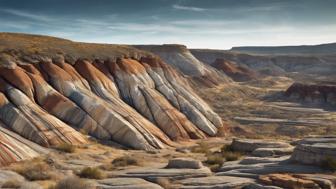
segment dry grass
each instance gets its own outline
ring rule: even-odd
[[[82,178],[97,179],[101,179],[105,178],[105,175],[103,171],[98,168],[95,168],[87,167],[83,169],[77,174]]]
[[[233,151],[232,147],[229,145],[225,145],[220,148],[220,151],[214,152],[207,151],[209,152],[205,154],[206,158],[206,159],[203,163],[210,168],[213,172],[217,172],[220,167],[227,161],[234,161],[240,159],[242,156],[242,154],[238,152]]]
[[[123,167],[133,165],[140,165],[140,162],[136,159],[130,156],[126,155],[115,159],[112,161],[112,165],[116,167]]]
[[[76,146],[71,144],[65,143],[63,143],[57,146],[56,147],[57,150],[68,153],[74,153],[76,149]]]
[[[37,162],[31,161],[33,162],[27,162],[22,165],[18,167],[14,168],[14,171],[20,174],[26,178],[26,179],[31,181],[42,180],[47,180],[51,179],[53,175],[52,176],[51,168],[49,165],[42,161],[35,161]]]
[[[49,189],[94,189],[96,188],[93,184],[88,181],[87,180],[75,177],[69,177],[71,178],[66,178],[58,182],[55,186],[49,187]]]
[[[210,148],[209,144],[206,143],[202,141],[203,142],[198,143],[198,145],[194,147],[191,148],[191,152],[196,153],[202,153],[206,154],[209,153]]]

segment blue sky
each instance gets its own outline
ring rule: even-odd
[[[173,43],[184,44],[191,48],[229,49],[233,46],[260,45],[274,46],[279,45],[290,45],[313,44],[336,42],[336,0],[93,0],[0,0],[0,32],[20,32],[56,36],[77,41],[120,44],[160,44]]]

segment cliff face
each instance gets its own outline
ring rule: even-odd
[[[17,133],[15,139],[8,140],[11,146],[19,142],[27,144],[27,148],[22,155],[22,159],[34,156],[37,150],[32,148],[28,140],[45,147],[56,146],[63,143],[67,143],[76,145],[86,143],[86,138],[82,133],[86,133],[101,140],[111,140],[131,148],[147,150],[158,149],[174,145],[174,141],[205,138],[209,136],[215,136],[219,130],[225,129],[220,118],[201,98],[196,95],[183,75],[157,57],[151,56],[144,56],[129,58],[125,55],[117,54],[105,59],[101,58],[90,59],[86,58],[75,58],[72,54],[60,53],[53,53],[50,49],[46,52],[31,54],[18,46],[13,49],[5,49],[0,56],[0,128],[6,133]],[[16,160],[8,158],[0,164]],[[11,153],[6,156],[11,157]]]
[[[192,55],[190,51],[185,46],[181,45],[137,45],[136,48],[147,51],[151,52],[157,55],[166,62],[186,75],[191,77],[196,82],[205,86],[211,86],[209,87],[215,86],[223,82],[230,82],[230,78],[229,78],[224,74],[219,73],[216,69],[214,69],[210,66],[200,61]]]
[[[313,45],[291,46],[254,46],[238,47],[234,47],[230,50],[239,52],[257,54],[288,54],[286,55],[291,54],[295,55],[302,54],[306,54],[310,55],[315,54],[335,54],[336,50],[336,43],[331,43],[327,44]]]
[[[334,85],[313,84],[294,83],[293,85],[289,87],[285,93],[286,96],[294,100],[297,100],[308,103],[323,104],[334,106],[336,105],[336,86]]]
[[[193,49],[192,49],[191,51],[194,56],[198,59],[205,63],[210,64],[214,62],[218,58],[236,62],[239,64],[244,65],[251,69],[266,75],[284,75],[289,73],[312,74],[326,76],[333,76],[336,68],[336,64],[334,63],[336,60],[336,55],[334,54],[320,55],[322,54],[312,54],[308,55],[304,54],[295,55],[291,54],[283,55],[256,55],[230,51],[220,50]]]
[[[210,65],[212,66],[219,70],[224,72],[224,73],[230,77],[235,81],[247,81],[252,80],[257,78],[258,76],[257,72],[254,71],[250,69],[245,66],[238,65],[236,62],[224,60],[219,58],[220,59],[215,59],[217,60]]]

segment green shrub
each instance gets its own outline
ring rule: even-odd
[[[87,167],[83,169],[82,169],[80,173],[77,175],[83,178],[96,179],[103,179],[105,176],[103,172],[98,168],[95,168]]]
[[[77,147],[71,144],[65,143],[63,143],[57,146],[56,147],[57,150],[68,153],[71,153],[75,152],[76,148]]]
[[[124,156],[117,158],[112,161],[112,165],[116,166],[117,167],[122,167],[132,165],[140,165],[140,164],[137,159],[134,158],[126,155],[127,156]]]

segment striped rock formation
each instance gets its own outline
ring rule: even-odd
[[[191,82],[195,83],[196,86],[200,86],[211,87],[224,83],[231,82],[231,79],[224,74],[218,71],[212,67],[202,62],[193,55],[186,46],[182,45],[172,44],[166,44],[164,45],[136,45],[133,47],[151,52],[158,56],[168,64],[172,65],[173,67],[189,77]]]
[[[24,138],[5,128],[6,126],[2,123],[0,121],[0,166],[8,165],[9,164],[17,161],[24,160],[36,157],[41,154],[43,153],[47,153],[47,150]]]
[[[10,61],[10,66],[6,64],[0,66],[0,119],[8,129],[29,140],[46,147],[58,145],[62,143],[81,144],[86,142],[85,137],[80,133],[86,133],[101,140],[110,140],[135,149],[152,150],[174,145],[174,141],[205,138],[209,136],[215,136],[218,130],[223,128],[221,120],[202,99],[198,97],[188,85],[188,81],[171,67],[157,58],[140,58],[140,60],[125,58],[109,59],[104,61],[100,60],[79,59],[71,63],[67,63],[64,58],[59,56],[53,59],[42,57],[33,63],[17,58]]]

